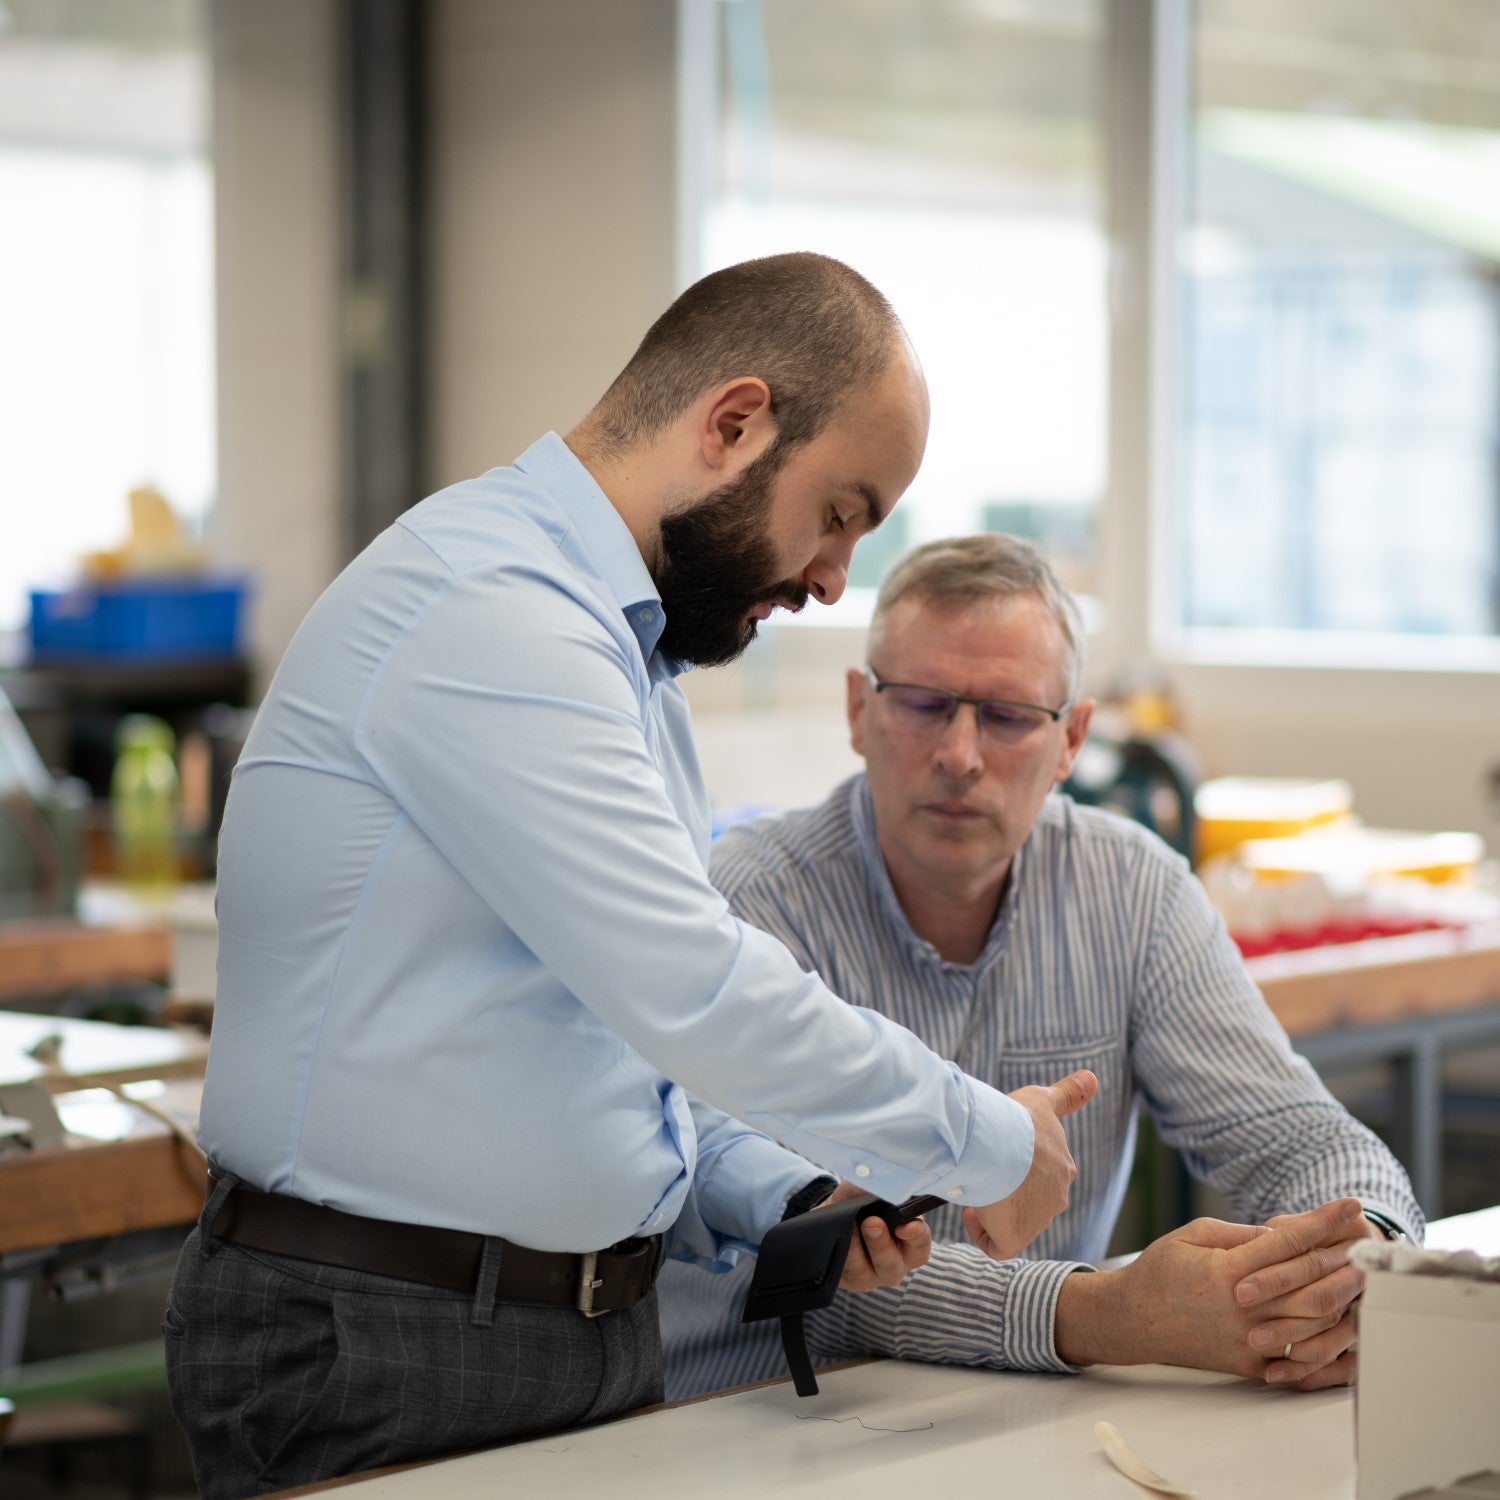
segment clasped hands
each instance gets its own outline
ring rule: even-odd
[[[1117,1271],[1069,1276],[1060,1291],[1056,1319],[1056,1345],[1060,1356],[1072,1363],[1167,1363],[1220,1371],[1309,1390],[1352,1382],[1355,1372],[1353,1304],[1363,1290],[1363,1273],[1348,1262],[1349,1247],[1360,1238],[1382,1237],[1354,1199],[1338,1199],[1305,1213],[1277,1216],[1261,1227],[1200,1218],[1150,1244],[1133,1263]]]

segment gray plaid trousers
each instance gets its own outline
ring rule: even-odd
[[[654,1291],[633,1308],[589,1319],[573,1309],[460,1293],[255,1251],[209,1238],[205,1226],[221,1202],[222,1185],[182,1249],[163,1323],[170,1402],[189,1442],[196,1479],[204,1500],[229,1500],[596,1421],[661,1399],[661,1353]]]

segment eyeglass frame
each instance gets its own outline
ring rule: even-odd
[[[949,699],[951,708],[942,725],[943,730],[951,726],[961,705],[969,704],[975,706],[977,727],[983,734],[984,724],[981,711],[984,705],[993,704],[1008,708],[1022,709],[1046,715],[1053,724],[1060,723],[1076,704],[1068,699],[1056,710],[1042,705],[993,697],[973,697],[926,685],[881,680],[870,665],[863,668],[865,678],[876,695],[889,688],[904,688]]]

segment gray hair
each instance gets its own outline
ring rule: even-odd
[[[1074,596],[1061,582],[1049,563],[1030,542],[1005,534],[983,533],[928,542],[906,554],[887,574],[880,587],[869,629],[868,652],[871,663],[884,641],[887,618],[896,604],[908,596],[942,607],[956,607],[1029,595],[1038,598],[1061,630],[1067,651],[1067,702],[1076,702],[1081,686],[1084,646],[1082,613]]]

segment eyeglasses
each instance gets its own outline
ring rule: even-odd
[[[936,736],[952,722],[960,705],[973,704],[981,733],[996,743],[1011,745],[1019,743],[1046,724],[1059,722],[1071,705],[1066,702],[1057,709],[1000,699],[975,698],[925,686],[882,681],[868,666],[864,674],[876,694],[883,695],[898,723],[912,732]]]

